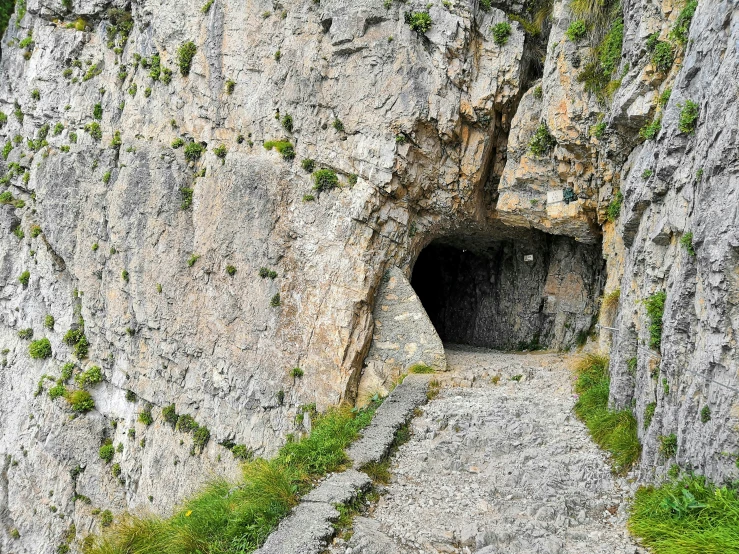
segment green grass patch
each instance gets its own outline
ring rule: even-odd
[[[623,195],[620,190],[615,193],[610,203],[607,205],[606,216],[607,221],[611,222],[615,222],[618,218],[620,213],[623,202]]]
[[[410,373],[419,374],[431,374],[436,373],[434,369],[424,364],[416,364],[409,369]]]
[[[583,358],[576,367],[578,379],[574,388],[580,397],[575,405],[575,413],[586,425],[595,443],[611,454],[615,473],[626,474],[640,458],[641,446],[638,439],[636,420],[630,410],[613,411],[608,408],[610,382],[608,370],[609,361],[607,357],[592,354]]]
[[[698,5],[698,0],[690,0],[681,11],[676,20],[670,33],[669,38],[674,40],[683,45],[687,43],[692,20]]]
[[[300,496],[306,493],[317,479],[329,472],[339,471],[348,466],[349,461],[344,450],[370,422],[377,405],[373,404],[367,410],[353,411],[348,407],[332,409],[316,418],[311,435],[299,441],[289,440],[273,460],[258,459],[244,464],[242,480],[237,484],[221,479],[214,481],[196,496],[182,504],[170,518],[124,515],[97,538],[89,552],[93,554],[190,554],[197,552],[213,554],[250,553],[257,549],[277,525],[299,501]]]
[[[739,501],[736,490],[728,487],[718,487],[710,483],[703,477],[688,476],[679,480],[666,483],[656,487],[652,486],[642,487],[637,491],[631,510],[628,525],[631,532],[642,539],[643,543],[655,554],[739,554]]]
[[[663,322],[664,307],[666,299],[666,294],[663,290],[650,296],[643,301],[646,309],[649,320],[650,346],[654,348],[659,349],[661,345]]]
[[[283,141],[265,141],[264,144],[265,149],[270,150],[275,149],[280,153],[284,160],[289,161],[295,158],[294,146],[288,141],[281,140]]]

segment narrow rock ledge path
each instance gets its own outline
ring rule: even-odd
[[[451,346],[446,349],[451,372],[434,376],[442,382],[441,394],[422,408],[423,413],[411,422],[412,439],[400,448],[391,463],[392,481],[377,504],[365,516],[354,519],[353,535],[346,541],[337,538],[328,550],[332,554],[470,553],[485,554],[629,554],[646,552],[635,544],[625,528],[628,500],[636,486],[612,476],[606,457],[591,441],[583,424],[576,419],[572,409],[576,400],[572,390],[571,355],[544,353],[517,354]]]

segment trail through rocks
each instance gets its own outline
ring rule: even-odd
[[[451,372],[437,375],[443,386],[438,397],[427,404],[411,424],[412,438],[399,448],[391,463],[392,480],[379,501],[365,516],[355,518],[352,538],[335,540],[328,552],[335,554],[477,553],[482,554],[631,554],[644,551],[635,545],[625,528],[627,503],[634,486],[611,475],[606,456],[592,443],[583,424],[576,419],[572,409],[576,400],[572,387],[571,356],[551,353],[513,354],[463,347],[446,347]]]

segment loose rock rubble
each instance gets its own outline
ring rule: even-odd
[[[644,551],[635,545],[625,528],[627,501],[634,489],[625,479],[613,478],[605,455],[592,443],[583,424],[576,419],[572,411],[576,398],[572,391],[571,356],[559,354],[513,354],[466,348],[446,350],[452,373],[438,376],[442,384],[440,396],[425,406],[421,415],[412,421],[413,438],[400,448],[392,463],[393,480],[377,505],[367,516],[355,518],[353,534],[348,541],[336,539],[330,554],[451,553],[631,554]]]

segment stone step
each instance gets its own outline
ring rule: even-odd
[[[398,429],[412,418],[415,408],[426,402],[426,393],[431,376],[411,374],[399,385],[392,392],[378,409],[370,425],[364,430],[362,438],[355,442],[347,452],[353,463],[354,469],[330,475],[302,499],[300,503],[267,539],[264,545],[254,554],[319,554],[324,551],[334,533],[333,523],[337,521],[340,515],[335,506],[353,501],[360,493],[369,489],[372,480],[364,473],[356,470],[368,463],[381,461],[388,453]]]

